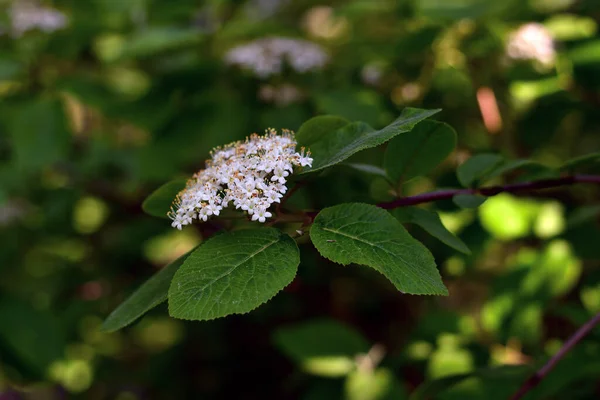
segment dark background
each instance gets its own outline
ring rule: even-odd
[[[530,199],[501,196],[489,200],[478,210],[461,210],[450,201],[435,204],[443,222],[471,248],[472,256],[461,255],[412,225],[407,228],[433,252],[451,295],[445,298],[402,295],[370,268],[344,267],[322,260],[309,242],[301,246],[302,260],[296,280],[275,298],[252,313],[208,322],[186,322],[169,318],[164,304],[130,327],[114,334],[98,330],[107,315],[154,272],[203,240],[195,226],[176,232],[167,221],[144,215],[141,201],[159,185],[202,168],[211,148],[271,127],[295,129],[314,115],[333,114],[381,127],[392,121],[405,106],[444,109],[436,118],[452,125],[458,133],[458,149],[428,177],[412,180],[403,189],[405,195],[458,185],[453,171],[473,153],[491,152],[557,167],[574,157],[600,150],[600,4],[593,0],[397,0],[344,0],[325,2],[306,0],[60,0],[50,1],[0,0],[0,357],[0,398],[162,399],[205,398],[250,399],[406,398],[421,382],[493,366],[526,366],[506,374],[476,375],[434,398],[507,398],[539,362],[553,354],[574,330],[600,309],[598,189],[583,185],[551,191]],[[280,328],[327,317],[342,321],[385,350],[380,366],[386,378],[377,380],[367,373],[361,391],[351,383],[363,378],[324,377],[302,371],[271,338]],[[307,40],[317,44],[328,57],[328,63],[305,74],[286,64],[282,71],[265,78],[225,61],[229,49],[265,37],[276,36]],[[579,345],[532,398],[589,399],[600,395],[598,333]],[[314,209],[346,201],[378,202],[390,198],[381,180],[337,166],[297,196]],[[381,165],[381,148],[361,153],[356,159]],[[531,35],[516,33],[520,26],[534,23]]]

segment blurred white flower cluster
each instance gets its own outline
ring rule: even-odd
[[[509,57],[516,60],[534,60],[546,66],[550,66],[554,64],[556,55],[553,38],[548,30],[543,25],[536,23],[528,23],[523,25],[510,35],[506,50]]]
[[[264,222],[273,215],[268,210],[273,203],[279,203],[287,190],[286,179],[293,171],[294,166],[312,166],[310,152],[306,153],[303,147],[299,153],[295,151],[296,143],[293,131],[283,130],[280,136],[275,129],[267,129],[264,137],[254,134],[245,140],[232,143],[221,148],[215,148],[211,154],[211,160],[207,161],[206,168],[196,173],[188,182],[186,188],[177,195],[169,215],[173,221],[171,226],[181,229],[183,225],[191,224],[194,219],[205,221],[212,215],[217,215],[232,202],[236,209],[241,209],[251,215],[253,221]]]
[[[41,6],[36,0],[13,0],[8,11],[11,24],[10,32],[13,37],[19,37],[28,31],[38,29],[46,33],[50,33],[63,28],[67,25],[68,21],[66,16],[62,13],[54,9]]]
[[[289,65],[295,71],[301,73],[321,69],[328,61],[329,57],[319,45],[308,41],[302,40],[278,37],[270,37],[256,40],[252,42],[230,49],[225,56],[225,60],[228,64],[237,65],[252,70],[257,77],[264,78],[281,73],[285,64]]]

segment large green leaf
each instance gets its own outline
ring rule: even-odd
[[[334,132],[350,123],[347,119],[333,115],[322,115],[310,119],[302,124],[295,136],[298,146],[309,146],[323,138],[330,133]]]
[[[348,158],[359,151],[380,145],[391,139],[401,133],[410,131],[416,124],[440,111],[441,110],[426,110],[411,108],[405,108],[402,113],[401,116],[392,123],[380,130],[375,130],[365,123],[360,122],[356,122],[349,124],[333,133],[328,134],[322,139],[314,143],[310,148],[314,160],[312,167],[305,169],[302,173],[314,172],[334,165]]]
[[[413,223],[419,226],[445,244],[465,254],[470,254],[470,251],[463,241],[448,230],[443,224],[438,213],[415,207],[403,207],[395,210],[394,215],[398,218],[400,222],[407,223]]]
[[[344,265],[355,263],[370,266],[386,276],[399,291],[411,294],[425,294],[448,295],[447,290],[443,284],[432,255],[421,243],[411,237],[398,220],[384,210],[372,205],[357,203],[348,203],[324,209],[317,216],[310,231],[311,240],[322,256]]]
[[[273,336],[273,340],[277,347],[287,356],[302,367],[306,371],[315,375],[334,376],[344,376],[354,367],[354,357],[358,354],[367,352],[369,348],[368,342],[355,330],[337,321],[328,319],[320,319],[296,325],[284,327],[277,330]]]
[[[457,170],[457,177],[460,183],[465,187],[470,187],[476,185],[482,178],[486,177],[489,173],[502,164],[504,160],[502,156],[494,154],[480,154],[473,156],[460,165]]]
[[[447,158],[456,146],[456,132],[447,124],[434,121],[423,121],[410,131],[402,134],[390,141],[385,154],[384,165],[389,177],[396,182],[404,182],[414,177],[426,174]]]
[[[168,218],[167,214],[170,210],[172,204],[178,193],[186,187],[187,179],[177,179],[167,183],[158,188],[145,199],[142,205],[142,209],[148,214],[160,218]]]
[[[208,320],[233,314],[247,313],[270,299],[294,279],[299,262],[299,252],[295,241],[289,236],[273,228],[260,228],[224,233],[211,238],[191,254],[174,276],[169,291],[169,311],[172,317],[194,320]]]
[[[160,270],[139,287],[136,291],[112,312],[102,325],[103,330],[112,332],[123,328],[131,323],[156,306],[167,300],[168,291],[172,278],[184,262],[191,252],[190,251]]]

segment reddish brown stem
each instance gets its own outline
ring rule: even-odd
[[[487,197],[493,196],[502,193],[515,193],[531,191],[570,185],[577,183],[591,183],[600,184],[600,176],[588,175],[572,175],[559,178],[547,179],[536,181],[518,183],[478,188],[456,189],[441,190],[398,199],[391,201],[378,204],[379,207],[386,209],[394,209],[400,207],[415,205],[441,200],[450,199],[457,195],[481,195]]]
[[[493,186],[478,188],[454,189],[440,190],[397,199],[387,202],[377,204],[378,207],[385,209],[392,209],[443,200],[450,199],[457,195],[481,195],[486,197],[490,197],[502,193],[520,193],[571,185],[578,183],[585,183],[600,184],[600,176],[592,175],[570,175],[564,177],[534,181]],[[303,226],[309,226],[320,211],[306,211],[300,215],[296,214],[288,215],[278,214],[278,218],[274,219],[270,224],[274,224],[278,222],[303,222]]]
[[[594,329],[600,322],[600,313],[598,313],[575,332],[565,343],[561,348],[553,357],[549,359],[547,363],[525,382],[512,397],[511,400],[518,400],[522,398],[530,391],[538,385],[550,372],[561,359],[578,343]]]

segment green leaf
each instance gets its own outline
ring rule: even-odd
[[[500,166],[504,159],[500,156],[495,154],[479,154],[474,156],[473,156],[459,166],[457,170],[457,177],[460,183],[465,187],[471,187],[477,184],[477,183],[494,169]]]
[[[168,182],[157,189],[146,198],[142,204],[142,209],[149,215],[162,218],[168,218],[167,214],[170,210],[172,204],[178,193],[186,187],[187,179],[179,179]]]
[[[43,168],[65,158],[69,148],[71,137],[66,122],[65,114],[61,103],[56,100],[38,100],[24,105],[15,113],[10,128],[15,160],[18,167],[28,171]]]
[[[346,163],[342,165],[344,165],[361,172],[381,177],[389,181],[386,171],[384,169],[374,165],[359,163]]]
[[[501,163],[491,170],[489,172],[485,177],[483,177],[486,181],[505,174],[512,171],[526,167],[544,168],[542,165],[531,160],[523,159],[519,159],[517,160],[507,160]]]
[[[325,137],[325,136],[342,128],[350,123],[347,119],[333,115],[324,115],[312,118],[302,124],[295,136],[298,146],[309,146]]]
[[[577,169],[582,169],[590,166],[596,164],[600,164],[600,152],[594,153],[585,155],[578,157],[572,159],[563,164],[560,168],[561,171],[567,171],[571,172]]]
[[[403,207],[395,210],[394,215],[398,218],[400,222],[407,223],[413,223],[419,226],[445,244],[460,252],[467,254],[471,253],[469,249],[462,240],[457,237],[444,226],[440,218],[439,214],[417,207]]]
[[[402,134],[390,141],[385,154],[384,165],[389,177],[396,182],[405,182],[417,176],[425,175],[447,158],[456,146],[456,132],[447,124],[434,121],[423,121],[410,131]]]
[[[310,149],[314,160],[311,168],[305,169],[302,173],[314,172],[331,166],[343,161],[359,151],[381,145],[392,138],[401,133],[410,131],[416,124],[440,111],[441,110],[426,110],[411,108],[405,108],[402,113],[401,116],[392,123],[380,130],[374,130],[367,124],[360,122],[356,122],[349,124],[335,132],[331,133],[313,144]]]
[[[130,296],[113,311],[104,322],[102,326],[102,330],[110,332],[124,328],[153,308],[167,300],[168,291],[172,278],[193,250],[192,250],[163,268],[145,282]]]
[[[278,329],[273,336],[274,343],[284,354],[302,367],[305,371],[315,375],[328,376],[344,376],[354,368],[354,358],[357,354],[366,353],[369,348],[369,344],[356,330],[338,321],[327,319],[320,319]]]
[[[183,29],[170,27],[160,28],[153,27],[138,31],[135,35],[131,37],[122,49],[122,58],[128,58],[150,56],[167,51],[184,47],[190,47],[195,46],[202,41],[203,37],[202,33],[195,29]]]
[[[455,204],[461,208],[469,209],[473,208],[477,208],[483,204],[487,199],[486,197],[480,195],[460,194],[454,196],[452,200]]]
[[[174,276],[169,291],[169,312],[172,317],[193,320],[208,320],[233,314],[241,314],[249,312],[270,299],[294,279],[299,262],[299,252],[295,241],[289,236],[273,228],[259,228],[225,233],[211,238],[191,254]]]
[[[322,256],[344,265],[355,263],[370,266],[388,278],[399,291],[411,294],[427,294],[448,295],[447,290],[443,284],[432,255],[422,244],[411,237],[398,220],[384,210],[372,205],[356,203],[348,203],[324,209],[317,215],[310,231],[311,240]]]

